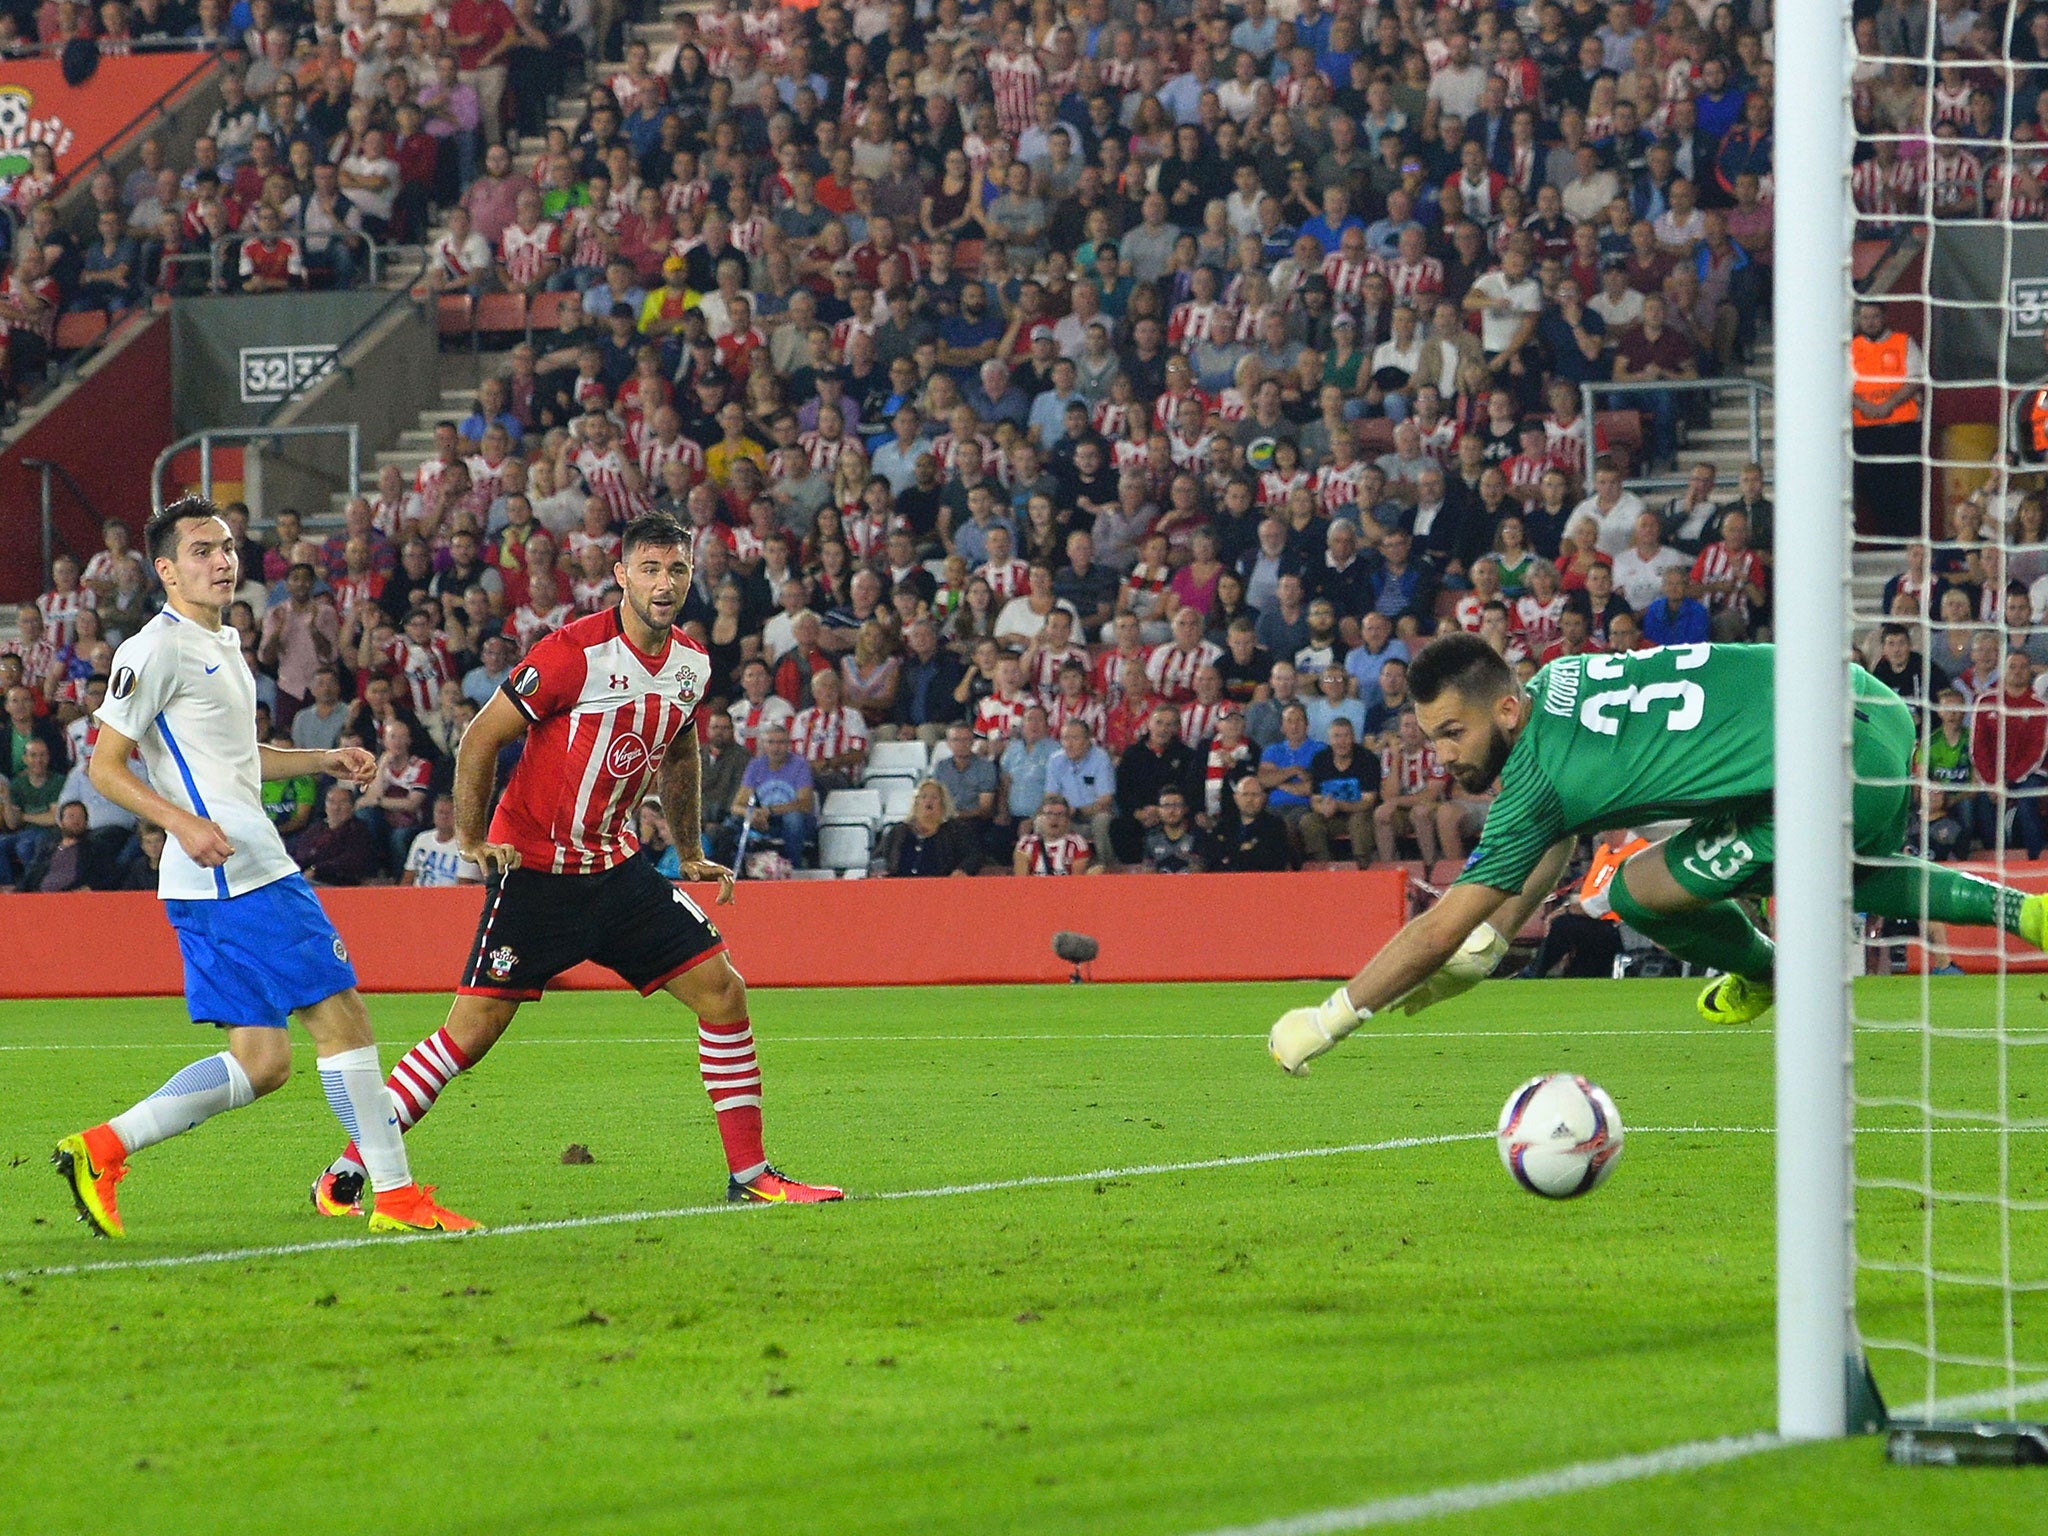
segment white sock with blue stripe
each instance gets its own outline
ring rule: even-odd
[[[215,1114],[249,1105],[256,1097],[247,1074],[232,1054],[224,1051],[188,1065],[173,1076],[157,1092],[109,1122],[130,1155],[193,1128]]]
[[[359,1152],[373,1191],[382,1193],[413,1183],[393,1099],[387,1089],[375,1046],[366,1046],[317,1059],[316,1065],[327,1100]]]

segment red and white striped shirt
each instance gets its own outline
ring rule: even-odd
[[[1106,700],[1113,700],[1123,695],[1126,668],[1134,666],[1144,671],[1150,652],[1142,647],[1136,656],[1126,656],[1120,649],[1110,649],[1097,660],[1094,671],[1096,695]]]
[[[1857,212],[1872,217],[1897,216],[1918,208],[1921,201],[1920,164],[1896,159],[1889,167],[1874,157],[1856,166],[1851,173],[1851,186]]]
[[[641,654],[624,635],[617,606],[572,622],[539,641],[507,680],[503,691],[530,724],[526,745],[492,820],[489,840],[517,847],[525,868],[560,874],[593,874],[615,867],[638,851],[636,814],[670,743],[693,717],[710,681],[710,659],[698,644],[672,628],[659,655]]]
[[[529,287],[546,275],[549,261],[561,255],[561,240],[559,228],[552,222],[542,221],[530,232],[515,223],[506,226],[500,238],[499,259],[515,284],[521,287]]]
[[[1986,172],[1985,186],[1986,210],[1989,217],[2010,222],[2040,222],[2048,212],[2048,194],[2044,194],[2041,179],[2044,169],[2040,161],[2016,157],[2011,161],[2000,159],[1993,162]]]
[[[1092,421],[1096,430],[1116,447],[1126,446],[1123,440],[1133,413],[1138,407],[1105,399],[1096,405],[1092,414]]]
[[[1406,796],[1420,794],[1431,784],[1446,785],[1449,778],[1432,749],[1425,746],[1410,752],[1395,746],[1382,752],[1382,786],[1391,786],[1394,794]]]
[[[445,640],[437,633],[424,645],[416,645],[402,633],[385,648],[384,661],[391,675],[402,679],[409,692],[413,710],[419,714],[436,709],[440,686],[443,682],[458,680],[459,674]]]
[[[855,561],[865,562],[876,558],[881,554],[888,530],[887,521],[882,515],[862,507],[859,511],[842,515],[842,536]]]
[[[948,432],[933,440],[930,450],[943,478],[950,478],[955,472],[960,442],[954,433]],[[995,475],[999,451],[993,439],[986,434],[976,433],[972,439],[981,447],[984,474]]]
[[[616,445],[601,452],[586,445],[576,453],[571,462],[582,475],[589,494],[603,500],[617,521],[629,521],[644,509],[645,497],[628,486],[626,479],[627,459]]]
[[[672,218],[688,213],[694,213],[708,202],[710,191],[709,181],[701,177],[688,181],[669,181],[662,190],[664,211]]]
[[[982,566],[974,573],[987,580],[995,599],[1006,600],[1025,594],[1029,589],[1029,567],[1025,562],[1013,558],[1000,566],[992,562]]]
[[[1155,431],[1170,432],[1178,418],[1178,410],[1182,400],[1193,399],[1199,403],[1205,417],[1215,402],[1209,395],[1199,389],[1189,388],[1178,392],[1168,391],[1159,395],[1155,401],[1152,414],[1152,424]]]
[[[1044,71],[1035,56],[1027,50],[1013,55],[997,49],[989,52],[984,62],[1001,132],[1013,139],[1032,123],[1036,98],[1044,84]]]
[[[1059,838],[1047,841],[1034,830],[1021,837],[1016,848],[1026,861],[1026,872],[1030,875],[1065,875],[1087,867],[1092,858],[1092,846],[1088,839],[1072,831]]]
[[[1319,503],[1325,512],[1336,516],[1343,509],[1356,505],[1358,488],[1368,467],[1363,461],[1355,461],[1349,466],[1324,465],[1315,472],[1314,490]]]
[[[1171,461],[1177,469],[1198,473],[1207,473],[1216,445],[1216,439],[1206,431],[1199,431],[1192,436],[1186,436],[1176,430],[1169,436]]]
[[[1281,507],[1296,489],[1313,489],[1314,477],[1310,471],[1298,470],[1291,475],[1284,475],[1277,471],[1266,471],[1260,475],[1257,485],[1257,501],[1262,506]]]
[[[1091,694],[1084,694],[1075,699],[1059,692],[1047,697],[1046,704],[1049,731],[1056,737],[1065,724],[1071,720],[1078,720],[1087,725],[1091,733],[1091,739],[1099,743],[1105,734],[1107,719],[1107,712],[1101,699]]]
[[[567,210],[563,222],[562,243],[569,248],[569,265],[580,268],[601,268],[607,259],[600,237],[606,233],[616,233],[618,220],[609,211],[585,205]]]
[[[1222,342],[1232,338],[1234,331],[1233,318],[1228,310],[1219,303],[1190,300],[1175,307],[1169,319],[1167,337],[1169,346],[1179,348],[1205,341]]]
[[[1347,258],[1339,251],[1327,255],[1320,270],[1329,287],[1334,301],[1356,301],[1361,297],[1364,279],[1373,270],[1374,262],[1369,258],[1354,261]]]
[[[1691,580],[1707,587],[1733,580],[1739,583],[1731,595],[1715,597],[1709,605],[1716,611],[1730,611],[1748,616],[1749,602],[1745,589],[1750,584],[1765,585],[1768,572],[1756,550],[1746,549],[1737,555],[1731,553],[1725,543],[1718,542],[1705,547],[1697,558],[1691,572]]]
[[[733,723],[736,741],[750,753],[759,752],[759,738],[762,731],[778,723],[786,724],[794,718],[794,707],[778,695],[771,693],[757,705],[743,697],[729,709],[729,713]]]
[[[831,333],[831,344],[834,354],[842,360],[846,357],[852,340],[857,336],[865,336],[872,341],[879,329],[879,320],[871,319],[865,321],[850,316],[835,323]]]
[[[1006,738],[1019,732],[1024,712],[1036,701],[1029,694],[1020,694],[1013,698],[1008,698],[994,692],[978,703],[973,723],[975,736],[984,739]]]
[[[793,752],[814,764],[865,747],[869,736],[863,717],[853,707],[842,705],[835,714],[816,706],[798,712],[790,724],[791,747]]]
[[[1183,740],[1193,744],[1208,741],[1217,735],[1219,721],[1225,709],[1234,707],[1228,699],[1221,699],[1207,704],[1196,701],[1183,702],[1180,707]]]
[[[67,593],[51,590],[37,598],[36,605],[43,618],[47,638],[58,647],[71,645],[75,639],[78,613],[83,608],[97,608],[97,597],[90,589],[78,588]]]
[[[1444,277],[1442,263],[1435,257],[1426,257],[1413,263],[1398,259],[1378,263],[1396,302],[1412,302],[1416,299],[1442,293]]]
[[[1566,608],[1567,594],[1558,591],[1547,603],[1538,600],[1532,593],[1524,595],[1514,601],[1510,611],[1512,621],[1532,652],[1539,653],[1557,640],[1561,633],[1561,617]]]
[[[1448,468],[1454,458],[1457,433],[1456,423],[1451,417],[1440,417],[1433,426],[1427,426],[1417,417],[1410,417],[1419,434],[1423,453],[1434,459],[1442,466]]]
[[[828,438],[816,430],[799,435],[799,443],[813,471],[830,476],[835,470],[840,459],[850,445],[852,440],[843,434],[835,438]]]
[[[670,461],[680,461],[691,467],[693,483],[704,476],[704,456],[702,448],[696,441],[679,433],[673,440],[664,442],[640,432],[638,439],[636,458],[648,486],[663,485],[662,469]]]
[[[1055,696],[1061,669],[1069,661],[1078,661],[1086,670],[1090,659],[1086,649],[1072,644],[1060,650],[1041,647],[1033,653],[1027,682],[1048,700]]]
[[[728,237],[732,246],[750,260],[759,256],[765,246],[771,226],[762,215],[756,213],[743,220],[736,220],[731,223]]]
[[[1576,480],[1583,478],[1586,458],[1584,418],[1580,417],[1561,425],[1553,418],[1545,421],[1547,455],[1551,462],[1564,470]],[[1606,433],[1595,423],[1595,447],[1603,453],[1607,446]]]
[[[1194,675],[1201,667],[1219,662],[1223,654],[1221,647],[1204,639],[1191,651],[1182,649],[1176,644],[1163,645],[1155,649],[1148,658],[1146,671],[1154,690],[1169,702],[1180,703],[1194,698]]]
[[[499,496],[505,471],[512,460],[510,454],[494,463],[483,454],[477,454],[465,460],[471,479],[473,496],[486,507]],[[387,531],[387,536],[395,536],[395,528]],[[375,511],[373,507],[373,526],[375,521]]]

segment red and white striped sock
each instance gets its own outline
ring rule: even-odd
[[[417,1044],[396,1064],[386,1082],[402,1132],[408,1131],[425,1115],[451,1080],[471,1065],[444,1027]],[[359,1151],[352,1141],[340,1159],[331,1166],[335,1171],[362,1171]]]
[[[731,1174],[742,1183],[752,1180],[768,1164],[762,1144],[761,1079],[749,1019],[731,1023],[715,1024],[700,1019],[700,1071],[713,1107]]]

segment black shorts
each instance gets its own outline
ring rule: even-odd
[[[548,982],[586,959],[610,969],[645,996],[726,948],[722,935],[691,898],[638,856],[596,875],[558,875],[521,868],[489,880],[477,936],[457,993],[524,1001],[539,999]]]

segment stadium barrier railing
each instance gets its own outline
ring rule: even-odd
[[[1098,939],[1101,953],[1087,973],[1100,982],[1279,980],[1347,976],[1391,938],[1406,918],[1405,877],[1399,870],[1046,878],[743,882],[731,906],[714,906],[711,886],[688,887],[724,936],[736,966],[755,987],[1063,982],[1071,969],[1050,948],[1054,932],[1073,929]],[[82,893],[0,896],[0,921],[13,940],[0,948],[0,998],[175,995],[183,989],[177,941],[151,893]],[[482,906],[483,888],[325,888],[319,892],[367,991],[449,992],[467,957]],[[570,989],[620,987],[611,974],[586,964],[557,984]]]

